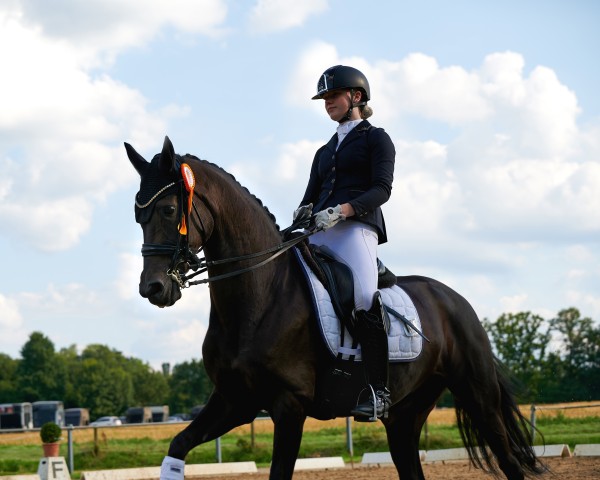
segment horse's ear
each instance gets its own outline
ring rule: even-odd
[[[159,163],[159,168],[164,174],[168,174],[173,169],[175,169],[175,153],[173,145],[168,136],[166,136],[164,141]]]
[[[147,167],[149,163],[129,144],[125,142],[124,145],[129,159],[134,167],[141,176]]]

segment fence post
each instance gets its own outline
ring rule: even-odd
[[[68,457],[69,465],[68,463],[69,471],[72,474],[74,470],[74,463],[73,442],[73,438],[72,434],[73,430],[73,425],[71,424],[67,426],[68,440]]]
[[[531,407],[530,419],[531,427],[531,444],[533,445],[534,443],[536,427],[536,408],[535,404],[532,404]]]
[[[251,447],[253,451],[255,447],[255,422],[254,419],[251,423]]]
[[[97,455],[98,455],[99,451],[98,436],[98,427],[94,427],[94,454]]]
[[[217,463],[222,463],[221,441],[221,436],[216,439],[216,459]]]
[[[350,418],[351,417],[346,417],[346,427],[347,445],[347,449],[351,458],[353,458],[354,454],[353,449],[352,425]]]
[[[428,422],[428,418],[425,422],[424,427],[425,445],[425,450],[429,450],[429,439]]]

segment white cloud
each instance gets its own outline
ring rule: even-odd
[[[25,325],[24,318],[19,306],[19,302],[13,297],[0,294],[0,352],[6,353],[15,358],[20,347],[25,343],[27,336]]]
[[[454,125],[483,120],[491,114],[490,105],[480,93],[480,79],[476,73],[467,71],[460,66],[440,67],[434,58],[420,53],[413,53],[398,63],[384,62],[374,65],[374,69],[380,73],[373,79],[379,81],[381,97],[391,101],[392,110],[385,115],[394,115],[394,111],[403,115],[409,113]],[[378,106],[387,102],[377,101]]]
[[[296,62],[296,66],[289,77],[287,82],[288,86],[286,90],[286,101],[291,105],[306,108],[310,108],[322,116],[324,111],[322,101],[317,101],[307,102],[308,99],[316,94],[319,76],[329,67],[339,64],[350,64],[360,69],[369,77],[370,73],[368,64],[365,60],[358,58],[341,58],[335,46],[325,42],[317,41],[312,43],[300,56]]]
[[[133,322],[132,333],[129,349],[138,357],[155,359],[154,365],[157,369],[162,361],[168,361],[172,364],[195,358],[202,358],[202,346],[208,326],[208,319],[211,305],[209,289],[205,286],[194,286],[183,291],[183,296],[176,304],[169,308],[159,309],[152,305],[145,299],[131,300],[139,305],[143,305],[137,313]]]
[[[49,284],[44,291],[40,293],[28,292],[23,292],[19,294],[17,298],[21,309],[26,317],[38,315],[41,311],[50,316],[54,315],[57,317],[79,317],[82,312],[92,312],[97,315],[108,309],[108,304],[102,296],[85,285],[78,283],[71,283],[60,285]]]
[[[500,303],[502,306],[504,312],[509,313],[517,313],[523,311],[523,307],[528,299],[528,295],[524,293],[510,296],[504,296],[500,299]]]
[[[592,252],[589,247],[582,245],[572,245],[566,249],[567,256],[570,260],[579,263],[585,263],[589,264],[594,260],[594,256]]]
[[[310,170],[315,151],[323,144],[319,141],[313,142],[306,140],[302,140],[293,144],[289,143],[282,146],[280,155],[277,163],[277,167],[274,173],[277,179],[285,181],[295,180],[304,177],[308,178],[307,174]]]
[[[285,0],[258,0],[251,12],[249,21],[251,30],[260,33],[266,33],[279,31],[303,25],[306,20],[311,16],[322,13],[329,8],[327,0],[307,0],[292,2]]]
[[[595,126],[579,126],[576,121],[580,110],[575,94],[560,81],[552,70],[538,65],[527,75],[523,56],[512,51],[486,55],[480,68],[469,71],[459,66],[440,66],[434,58],[420,53],[411,54],[398,61],[378,61],[371,63],[363,59],[340,56],[333,45],[325,43],[314,43],[299,58],[293,73],[287,99],[293,103],[312,94],[318,65],[351,64],[362,70],[370,81],[375,113],[372,122],[393,132],[416,117],[437,121],[440,125],[454,128],[454,137],[448,143],[435,145],[437,160],[433,161],[426,142],[411,140],[402,135],[394,139],[397,150],[396,180],[390,206],[419,225],[419,229],[430,232],[451,226],[473,234],[519,241],[544,239],[562,241],[562,230],[588,240],[600,232],[600,160],[600,144],[593,134],[599,132]],[[302,106],[312,105],[303,100]]]
[[[18,10],[27,26],[38,28],[42,31],[44,36],[59,39],[67,39],[72,43],[78,45],[78,59],[94,65],[103,57],[110,60],[114,54],[125,48],[144,45],[165,26],[171,26],[183,33],[198,33],[211,36],[217,36],[223,33],[221,26],[227,15],[227,6],[225,0],[173,0],[166,2],[159,0],[129,0],[125,2],[98,0],[89,0],[85,2],[74,0],[58,0],[50,4],[43,0],[20,0]]]
[[[25,239],[34,247],[43,251],[54,251],[67,249],[78,243],[82,235],[88,231],[92,220],[92,209],[90,204],[82,198],[69,197],[58,199],[49,198],[45,200],[40,199],[35,203],[30,204],[18,201],[0,204],[0,217],[2,224],[0,231],[4,231],[8,235]]]
[[[119,298],[126,300],[137,298],[139,294],[139,289],[138,287],[141,273],[143,266],[143,257],[139,254],[121,253],[119,257],[119,269],[115,285]]]
[[[124,168],[115,175],[115,165],[122,165],[123,154],[122,139],[126,138],[143,147],[164,133],[166,123],[170,118],[187,114],[187,109],[167,104],[161,111],[150,112],[146,107],[146,99],[137,91],[117,82],[105,75],[95,77],[87,71],[81,59],[82,45],[45,35],[46,29],[25,23],[32,18],[0,12],[0,62],[10,74],[0,76],[0,126],[4,133],[0,146],[0,162],[5,169],[0,184],[0,232],[45,251],[68,249],[77,244],[84,233],[88,231],[95,205],[117,189],[132,184],[136,177],[133,169]],[[49,23],[64,21],[64,10],[55,6],[47,19]],[[28,2],[24,6],[42,14],[47,2]],[[137,7],[144,11],[153,10],[145,4]],[[98,7],[106,2],[95,2],[90,8]],[[160,22],[154,22],[154,31],[160,27]],[[74,25],[79,23],[70,17],[69,22]],[[16,155],[7,155],[11,151],[19,151]],[[64,2],[66,9],[72,2]]]
[[[12,299],[0,294],[0,311],[2,314],[0,317],[0,328],[5,329],[15,329],[19,327],[22,323],[22,316],[19,310],[17,303]]]

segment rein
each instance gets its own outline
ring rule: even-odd
[[[305,233],[263,251],[224,259],[208,261],[205,257],[199,258],[197,254],[190,248],[187,234],[180,233],[177,245],[173,244],[165,244],[143,243],[141,251],[143,257],[150,256],[172,255],[171,264],[166,274],[183,289],[195,285],[213,282],[237,276],[261,267],[273,260],[294,246],[298,244],[318,231],[318,229],[313,229]],[[245,268],[200,280],[190,281],[194,277],[207,271],[209,267],[243,261],[262,257],[271,254],[268,258],[256,264]],[[194,216],[189,215],[184,209],[182,213],[182,222],[188,223],[188,217],[190,217],[203,238],[203,245],[206,240],[205,235],[205,229],[195,203],[191,200],[191,205],[201,225],[196,222]],[[292,231],[305,225],[307,219],[300,219],[281,232],[284,238]],[[181,265],[187,265],[194,273],[187,275],[180,271]],[[182,187],[181,192],[181,201],[185,200]],[[195,190],[193,195],[199,197]],[[202,250],[201,246],[198,251]]]
[[[212,261],[206,261],[205,257],[201,258],[197,267],[190,265],[190,268],[197,271],[190,275],[182,275],[177,271],[170,272],[170,276],[178,283],[181,288],[186,288],[193,285],[208,283],[218,281],[245,273],[256,269],[263,266],[315,233],[317,230],[306,233],[266,250],[259,252],[231,258]],[[254,265],[238,270],[200,280],[193,281],[189,281],[192,277],[207,271],[208,267],[236,262],[256,258],[270,254],[274,253],[264,260]]]

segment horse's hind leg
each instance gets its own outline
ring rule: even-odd
[[[422,428],[429,414],[434,407],[436,401],[443,390],[443,386],[438,379],[431,379],[429,382],[398,404],[391,408],[389,417],[385,422],[386,431],[391,455],[401,480],[425,480],[419,452],[419,441]]]

